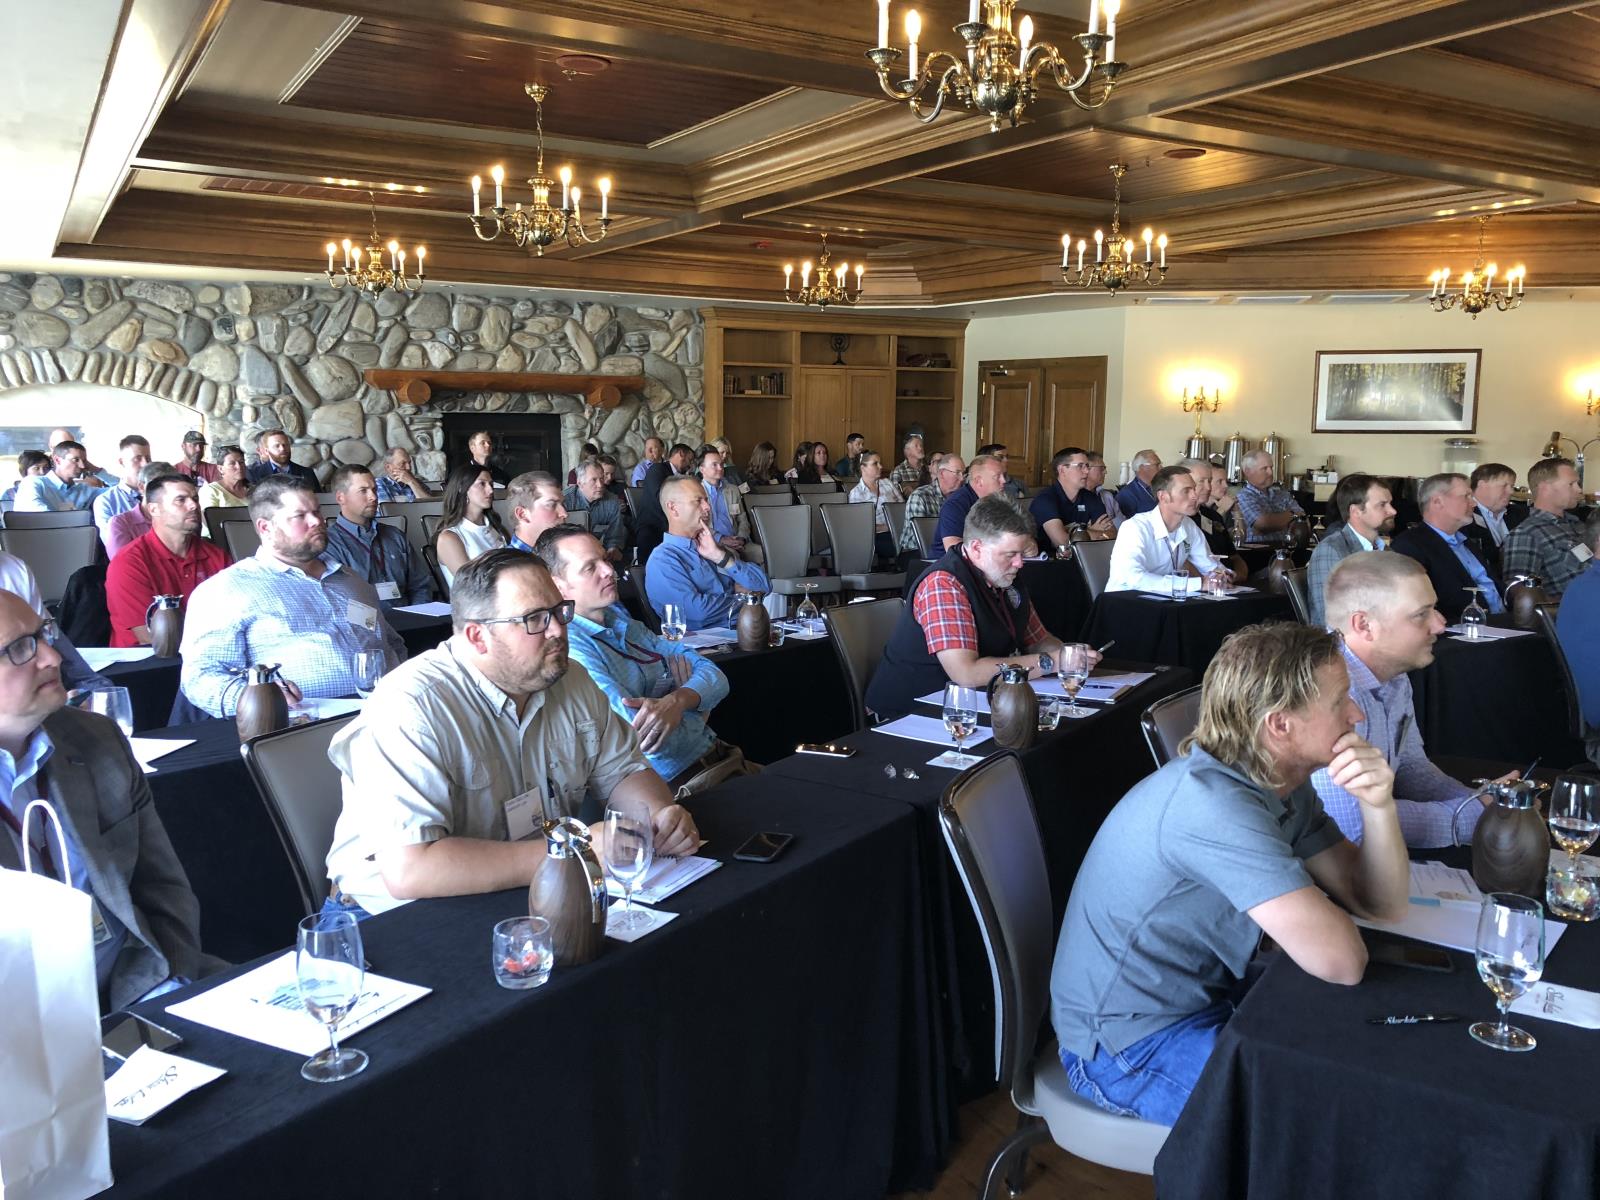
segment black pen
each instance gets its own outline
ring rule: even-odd
[[[1448,1013],[1419,1013],[1417,1014],[1398,1014],[1367,1018],[1366,1023],[1374,1025],[1411,1025],[1423,1023],[1446,1023],[1460,1021],[1460,1014]]]
[[[1115,645],[1115,639],[1112,639],[1103,645],[1097,648],[1096,653],[1102,654],[1114,645]]]
[[[1535,759],[1525,771],[1521,774],[1520,778],[1525,780],[1531,777],[1531,773],[1536,769],[1542,760],[1542,756]]]

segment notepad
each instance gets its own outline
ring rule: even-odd
[[[449,602],[436,601],[406,606],[397,606],[397,611],[405,612],[423,616],[442,617],[451,615],[451,606]]]
[[[156,760],[194,743],[195,739],[173,739],[132,736],[128,740],[135,757],[145,774],[154,774],[157,769],[151,764]]]
[[[687,633],[682,639],[682,644],[690,648],[701,649],[717,646],[736,644],[738,635],[735,630],[729,629],[710,628]]]
[[[634,901],[648,904],[658,904],[723,865],[720,861],[696,855],[656,860],[642,882],[634,891]],[[606,885],[609,895],[622,898],[625,892],[619,882],[608,876]]]
[[[1477,639],[1467,636],[1467,627],[1459,623],[1454,625],[1447,626],[1445,632],[1456,635],[1459,641],[1493,641],[1519,637],[1535,636],[1535,631],[1513,628],[1503,628],[1484,625],[1479,627]]]
[[[1446,900],[1434,905],[1409,905],[1406,914],[1398,921],[1376,921],[1357,917],[1354,922],[1361,927],[1395,934],[1470,953],[1474,952],[1481,904]],[[1547,917],[1545,923],[1546,957],[1552,952],[1565,930],[1565,923]]]
[[[78,647],[79,652],[86,663],[92,668],[97,671],[118,663],[142,661],[152,657],[154,653],[153,647]]]
[[[916,714],[912,714],[873,727],[874,732],[942,746],[951,746],[955,741],[945,729],[942,720]],[[993,738],[990,731],[981,727],[965,744],[970,746],[983,744]]]

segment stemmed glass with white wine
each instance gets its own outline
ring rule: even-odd
[[[1478,1022],[1469,1027],[1470,1036],[1494,1049],[1517,1052],[1532,1050],[1537,1045],[1535,1037],[1505,1021],[1508,1007],[1541,978],[1545,955],[1544,909],[1538,901],[1513,893],[1488,893],[1483,897],[1475,943],[1476,964],[1480,977],[1494,994],[1499,1012],[1499,1022]]]
[[[335,1082],[357,1074],[368,1065],[369,1058],[362,1050],[339,1046],[336,1027],[352,1010],[361,996],[364,979],[364,958],[359,924],[351,913],[317,913],[301,920],[298,926],[296,960],[297,985],[305,1011],[327,1027],[331,1046],[306,1061],[300,1071],[305,1080],[322,1083]]]
[[[649,871],[653,860],[654,829],[649,808],[641,802],[616,800],[608,806],[605,816],[606,839],[604,849],[605,867],[622,887],[624,894],[624,912],[610,921],[613,928],[624,931],[636,929],[648,923],[649,918],[634,908],[632,898],[633,890]]]
[[[1551,865],[1547,880],[1546,898],[1553,914],[1570,920],[1593,921],[1600,912],[1600,870],[1591,859],[1580,864],[1580,856],[1594,844],[1600,832],[1600,780],[1574,775],[1563,775],[1554,782],[1548,801],[1547,820],[1554,842],[1567,853],[1567,863]]]
[[[1056,662],[1057,675],[1068,700],[1068,706],[1060,711],[1064,717],[1074,719],[1090,716],[1090,710],[1077,707],[1076,696],[1088,678],[1091,670],[1090,647],[1085,644],[1065,644]]]
[[[954,742],[956,755],[964,754],[964,742],[978,730],[978,693],[975,689],[952,683],[946,685],[943,701],[943,724]]]
[[[1472,596],[1462,612],[1460,622],[1463,628],[1464,636],[1472,641],[1480,637],[1482,629],[1488,621],[1489,612],[1481,602],[1481,587],[1465,587]]]

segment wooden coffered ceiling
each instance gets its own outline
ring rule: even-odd
[[[1537,0],[1125,0],[1118,49],[1131,66],[1107,106],[1090,113],[1048,93],[1017,127],[990,133],[985,119],[950,113],[927,127],[881,96],[864,55],[876,12],[868,0],[301,0],[134,0],[106,74],[110,86],[143,68],[116,121],[102,106],[88,132],[84,169],[64,210],[56,257],[166,264],[186,270],[313,271],[326,239],[366,230],[366,185],[375,185],[384,236],[427,245],[434,277],[455,282],[771,301],[784,263],[815,254],[817,232],[827,231],[839,257],[866,257],[869,304],[924,306],[1060,292],[1059,235],[1110,226],[1111,161],[1131,164],[1123,191],[1125,224],[1158,226],[1173,238],[1168,291],[1422,290],[1431,269],[1470,266],[1473,213],[1498,213],[1488,237],[1500,263],[1525,262],[1534,287],[1570,289],[1600,283],[1600,3]],[[614,226],[604,243],[533,257],[506,242],[478,242],[466,219],[469,176],[506,164],[509,200],[524,198],[533,163],[533,107],[522,85],[546,82],[549,166],[570,161],[581,183],[612,174]],[[1088,0],[1027,0],[1044,39],[1070,44]],[[926,47],[953,47],[963,0],[922,2]],[[159,6],[154,36],[138,19]]]

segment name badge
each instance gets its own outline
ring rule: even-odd
[[[1214,532],[1214,523],[1207,517],[1202,515],[1197,519],[1202,531],[1208,535]]]
[[[750,486],[748,482],[741,482],[738,486],[738,491],[740,495],[748,494],[750,490]]]
[[[372,632],[377,632],[377,609],[353,599],[348,602],[347,613],[347,619],[350,624],[362,627]]]
[[[1581,543],[1574,545],[1571,549],[1571,553],[1581,562],[1588,562],[1593,556],[1593,552],[1585,545]]]
[[[509,841],[521,841],[534,837],[536,817],[542,821],[543,808],[538,789],[534,788],[505,802],[504,807]]]
[[[93,944],[97,947],[104,945],[111,940],[111,933],[103,918],[96,899],[91,896],[91,913]]]
[[[392,601],[400,598],[400,592],[397,582],[385,580],[374,584],[378,599],[385,601]]]

